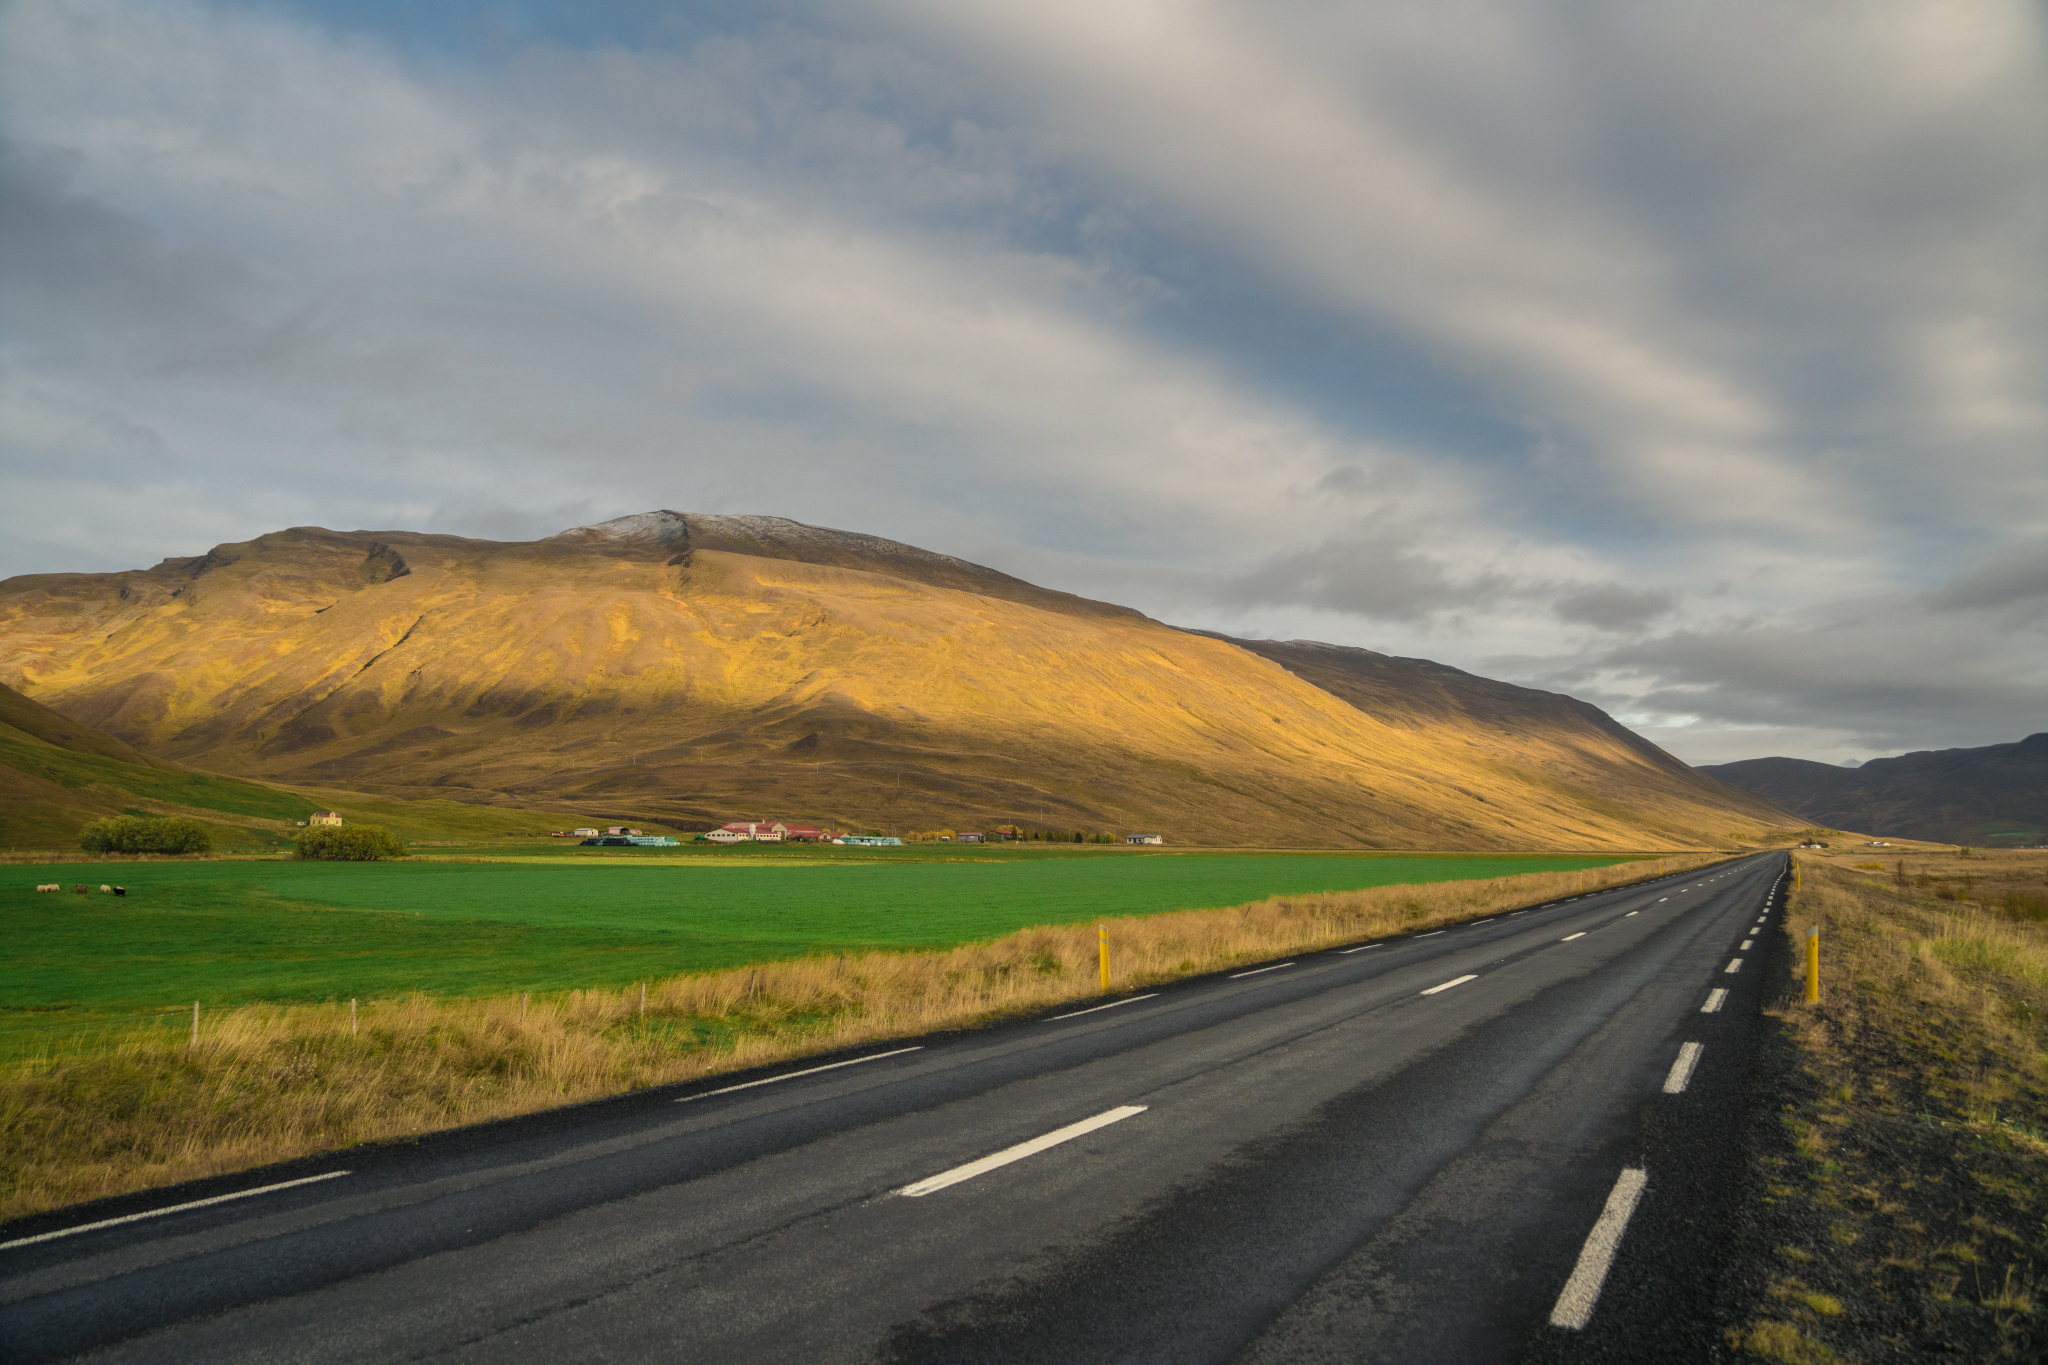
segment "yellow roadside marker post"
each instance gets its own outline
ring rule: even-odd
[[[1110,988],[1110,974],[1106,932],[1106,924],[1098,924],[1098,939],[1101,989],[1106,993]]]
[[[1810,930],[1807,939],[1805,1001],[1810,1004],[1817,1003],[1820,998],[1820,932],[1817,927]]]

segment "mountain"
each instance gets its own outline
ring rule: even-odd
[[[296,528],[128,573],[28,575],[0,582],[0,680],[161,760],[293,784],[579,811],[629,809],[683,827],[765,815],[903,831],[1013,823],[1056,829],[1157,830],[1177,842],[1254,846],[1639,848],[1724,843],[1795,823],[1771,803],[1698,776],[1587,705],[1429,664],[1326,646],[1240,641],[1174,629],[1128,609],[1044,589],[981,566],[886,540],[773,518],[658,511],[513,544],[424,534]]]
[[[2015,743],[1974,748],[1916,752],[1867,762],[1855,770],[1781,756],[1704,767],[1698,770],[1804,815],[1812,822],[1839,829],[1966,845],[2038,842],[2048,830],[2048,733],[2037,733]]]

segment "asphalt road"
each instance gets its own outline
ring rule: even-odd
[[[1771,853],[1681,877],[1189,983],[1091,1012],[867,1050],[368,1151],[60,1212],[0,1229],[0,1356],[7,1360],[231,1361],[1192,1362],[1685,1360],[1712,1347],[1712,1272],[1736,1180],[1735,1136],[1763,987],[1761,926],[1787,859]]]

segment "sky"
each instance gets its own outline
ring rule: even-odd
[[[0,575],[132,568],[298,524],[524,539],[651,508],[774,515],[896,538],[1201,629],[1359,645],[1583,697],[1694,764],[1783,754],[1828,762],[2013,741],[2048,727],[2048,48],[2032,3],[1714,3],[866,0],[743,4],[0,0]]]

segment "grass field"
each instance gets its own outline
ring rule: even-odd
[[[0,894],[11,946],[0,968],[0,1055],[18,1055],[51,1025],[200,1002],[210,1008],[261,1000],[291,1002],[614,987],[633,981],[818,954],[935,948],[998,937],[1020,928],[1388,885],[1478,879],[1611,865],[1615,857],[1270,855],[1219,854],[1024,856],[648,861],[539,858],[517,863],[420,860],[362,864],[250,860],[10,867]],[[90,896],[36,893],[45,880],[95,888]],[[128,889],[124,899],[97,894],[99,884],[116,879]]]
[[[4,970],[57,1005],[40,1016],[100,1013],[101,1028],[38,1029],[16,1010],[0,1080],[0,1219],[100,1195],[166,1183],[870,1043],[980,1025],[1100,994],[1095,921],[1108,930],[1110,992],[1128,992],[1253,961],[1445,926],[1574,893],[1714,863],[1699,852],[1656,860],[1215,855],[1114,855],[925,859],[815,866],[766,859],[753,863],[329,866],[268,863],[136,864],[136,871],[181,874],[138,887],[134,903],[53,895],[74,908],[25,906],[11,889],[0,906],[43,923]],[[293,981],[314,1003],[213,1003],[192,1039],[189,1009],[150,1022],[117,1018],[118,990],[134,990],[146,967],[162,989],[208,979],[243,988],[270,972],[272,986]],[[359,1015],[346,998],[368,987],[322,985],[387,970],[511,983],[494,993],[364,997]],[[667,951],[691,961],[660,929],[693,924],[723,932],[711,947],[760,964],[664,975],[648,970]],[[538,919],[591,921],[562,928],[465,918],[490,886]],[[369,912],[291,898],[312,891],[387,903],[406,895],[427,909]],[[1156,911],[1243,895],[1244,886],[1336,887],[1211,908]],[[941,933],[963,936],[1035,920],[1037,925],[921,952],[898,944]],[[613,985],[527,994],[536,979],[587,978],[611,971]],[[786,954],[818,934],[853,940],[844,956]],[[646,991],[618,988],[636,975]]]

